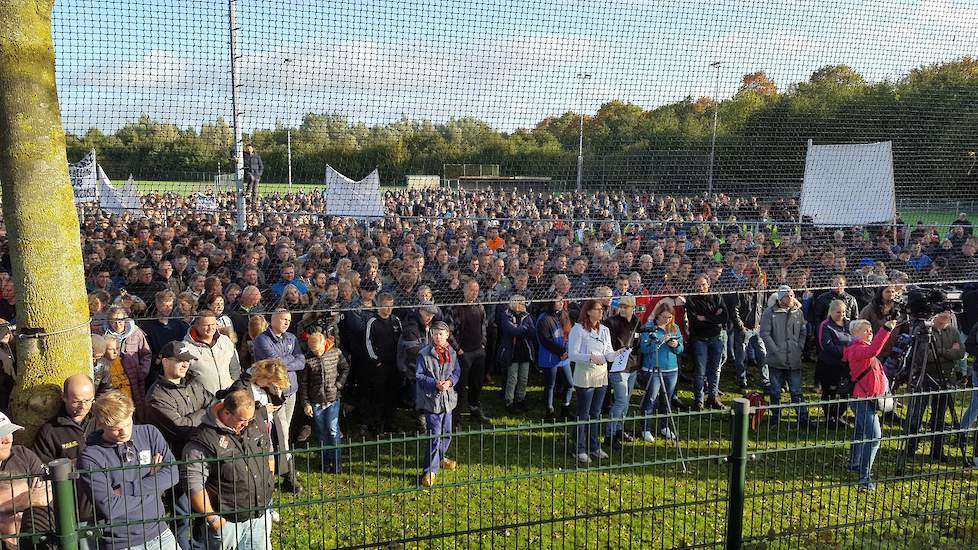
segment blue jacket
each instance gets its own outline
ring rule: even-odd
[[[531,316],[527,313],[517,314],[508,308],[498,315],[498,321],[500,334],[497,358],[498,365],[504,369],[512,363],[517,346],[524,346],[532,362],[534,356],[535,340],[535,328]]]
[[[457,404],[457,394],[455,389],[460,377],[460,365],[455,350],[449,345],[447,350],[449,355],[449,362],[444,364],[440,362],[432,344],[428,344],[419,352],[416,365],[416,387],[415,404],[417,409],[425,412],[439,414],[452,412]],[[435,386],[437,381],[449,380],[453,383],[445,392],[439,392]]]
[[[291,396],[298,391],[297,373],[305,368],[305,358],[297,338],[294,334],[286,332],[280,337],[275,336],[269,327],[255,338],[253,356],[255,361],[272,358],[277,358],[283,360],[288,372],[289,388],[283,392],[283,397]]]
[[[661,327],[657,327],[652,333],[642,333],[640,339],[640,349],[643,355],[642,369],[648,371],[658,368],[662,371],[673,371],[679,369],[678,356],[684,351],[684,343],[681,331],[677,329],[668,336],[674,336],[678,342],[678,346],[673,348],[664,343],[660,343],[660,339],[667,334]],[[650,319],[650,326],[654,326]]]
[[[159,519],[167,516],[160,495],[179,481],[178,469],[173,463],[175,459],[161,432],[152,425],[133,425],[131,439],[122,445],[104,442],[101,431],[92,432],[87,441],[87,445],[77,460],[77,469],[81,471],[80,479],[85,492],[90,495],[97,508],[99,519],[113,524],[130,522],[128,526],[111,527],[102,531],[100,547],[113,550],[138,546],[159,537],[167,525]],[[163,457],[158,471],[154,474],[148,466],[157,453]],[[99,470],[138,465],[145,467],[104,472]]]
[[[560,323],[554,315],[551,308],[550,312],[541,313],[538,317],[536,325],[536,333],[538,344],[537,366],[542,369],[554,368],[561,360],[561,356],[567,352],[567,344]]]

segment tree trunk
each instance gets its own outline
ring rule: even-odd
[[[31,442],[38,427],[58,410],[61,384],[68,375],[91,372],[91,358],[87,305],[81,254],[79,225],[74,206],[73,191],[68,177],[64,130],[61,121],[56,85],[51,19],[53,0],[0,0],[0,89],[0,181],[2,185],[3,213],[8,236],[17,305],[17,346],[19,379],[12,398],[11,410],[16,421],[28,428],[18,434],[18,441]]]

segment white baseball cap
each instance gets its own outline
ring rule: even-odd
[[[17,431],[23,429],[23,426],[14,423],[4,414],[0,412],[0,437],[5,437],[12,434]]]

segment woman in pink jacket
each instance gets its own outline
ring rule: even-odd
[[[860,400],[850,402],[855,416],[855,424],[849,469],[860,475],[860,488],[871,491],[875,486],[871,478],[872,465],[879,447],[882,434],[880,422],[876,414],[875,398],[884,395],[889,385],[877,356],[885,345],[896,322],[888,321],[874,336],[870,322],[862,319],[851,321],[849,325],[850,332],[854,340],[843,352],[843,358],[849,365],[853,399]]]

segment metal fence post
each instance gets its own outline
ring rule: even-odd
[[[743,520],[746,479],[746,467],[748,459],[747,449],[749,425],[750,403],[747,399],[739,398],[733,401],[732,407],[731,440],[731,451],[727,461],[730,465],[730,475],[728,489],[728,496],[726,538],[725,549],[730,550],[738,550],[742,548],[743,530]]]
[[[79,544],[76,503],[74,487],[72,476],[73,469],[72,464],[68,459],[62,458],[48,463],[49,475],[52,485],[56,518],[56,536],[59,542],[59,548],[63,550],[79,550]]]

